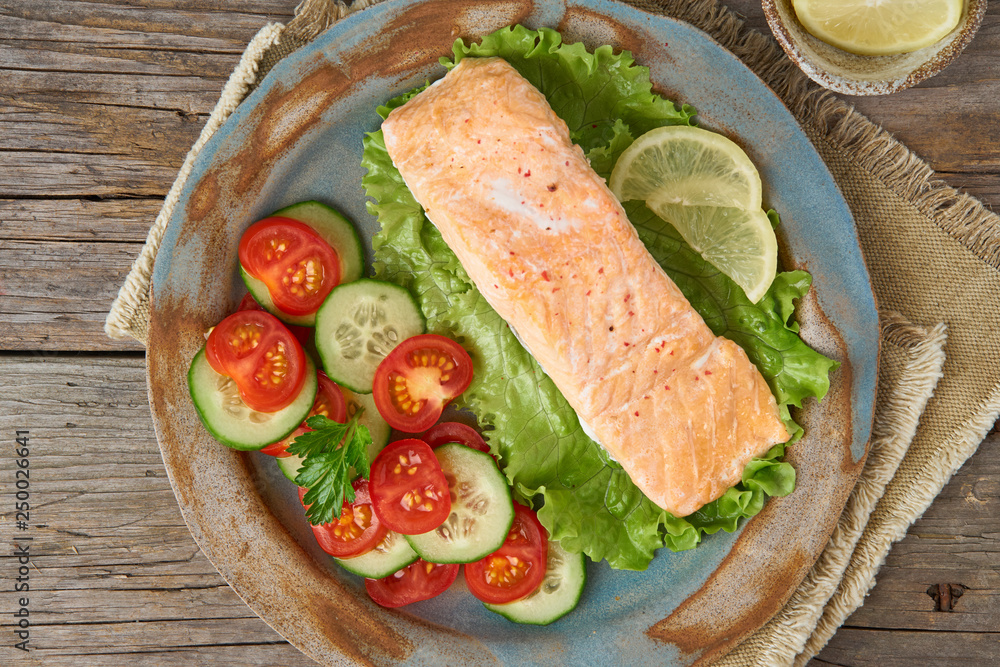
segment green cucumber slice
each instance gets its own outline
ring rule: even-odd
[[[240,265],[239,269],[241,277],[248,291],[259,304],[268,312],[274,315],[287,324],[311,327],[315,325],[315,313],[307,315],[291,315],[282,311],[275,306],[266,285],[258,279],[252,276]]]
[[[575,608],[581,596],[586,580],[585,558],[583,554],[572,554],[564,550],[557,541],[549,541],[548,546],[547,570],[540,588],[523,599],[508,604],[495,604],[483,603],[486,608],[516,623],[538,625],[547,625],[557,620]]]
[[[296,455],[291,455],[284,457],[276,457],[276,462],[280,470],[285,477],[291,481],[294,482],[297,475],[304,461],[303,457]]]
[[[409,291],[395,284],[369,279],[362,279],[333,288],[316,315],[316,346],[327,375],[341,386],[361,394],[371,394],[376,369],[384,357],[398,344],[407,338],[424,333],[426,320]]]
[[[336,210],[318,201],[306,201],[286,207],[275,212],[268,217],[279,216],[291,218],[307,224],[334,248],[340,260],[341,284],[356,280],[362,276],[364,268],[364,257],[361,241],[352,223]],[[315,313],[301,316],[291,315],[283,312],[274,305],[266,285],[246,272],[241,265],[240,273],[247,288],[257,302],[268,311],[286,323],[303,326],[315,326]]]
[[[203,346],[192,361],[188,374],[189,389],[197,412],[206,428],[217,440],[234,449],[243,450],[257,450],[286,437],[306,418],[313,404],[318,387],[315,365],[306,357],[306,380],[300,393],[290,405],[276,412],[266,413],[252,410],[242,401],[233,379],[215,372],[205,358],[205,350]]]
[[[452,503],[452,512],[442,525],[430,532],[405,536],[414,550],[425,560],[436,563],[465,563],[477,561],[499,549],[505,541],[513,521],[514,513],[510,490],[494,459],[490,455],[459,444],[446,444],[433,450],[448,482]]]
[[[349,572],[366,578],[377,579],[389,576],[417,560],[418,556],[413,550],[403,536],[390,530],[380,543],[370,551],[359,556],[344,559],[334,558],[336,562]]]
[[[362,244],[355,227],[348,219],[335,209],[319,201],[312,200],[298,203],[278,210],[270,215],[290,218],[303,222],[311,227],[334,248],[338,255],[341,265],[341,283],[351,282],[362,277],[365,265]]]

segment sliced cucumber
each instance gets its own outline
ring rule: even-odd
[[[248,291],[259,304],[267,311],[274,315],[287,324],[310,327],[315,325],[315,313],[303,316],[291,315],[282,311],[274,304],[267,287],[263,282],[252,276],[240,264],[240,274]]]
[[[452,501],[452,512],[442,525],[430,532],[405,536],[415,551],[425,560],[436,563],[465,563],[477,561],[500,548],[504,542],[512,525],[514,513],[510,490],[494,459],[490,455],[459,444],[446,444],[434,450],[448,482]]]
[[[341,283],[351,282],[362,277],[365,265],[362,244],[354,225],[341,213],[324,203],[312,200],[298,203],[278,210],[270,215],[290,218],[303,222],[312,228],[333,247],[341,261]]]
[[[388,576],[416,561],[418,557],[403,536],[390,530],[380,543],[371,551],[360,556],[346,559],[334,559],[337,563],[350,572],[367,578],[378,579]]]
[[[294,482],[297,475],[304,461],[303,457],[296,455],[291,455],[284,457],[276,457],[276,462],[280,470],[285,477],[291,481]]]
[[[360,239],[354,227],[344,216],[334,209],[318,201],[306,201],[278,210],[268,217],[280,216],[298,220],[308,225],[334,248],[340,260],[341,284],[351,282],[361,277],[364,269],[364,257]],[[289,315],[275,306],[266,285],[246,272],[241,265],[240,272],[249,292],[253,295],[254,299],[270,312],[287,323],[302,326],[315,326],[315,313],[303,316]]]
[[[548,546],[547,570],[540,588],[523,599],[507,604],[483,604],[487,609],[517,623],[537,625],[546,625],[557,620],[575,608],[581,596],[586,580],[585,558],[583,554],[572,554],[566,551],[555,541],[549,541]]]
[[[366,278],[334,287],[316,314],[316,346],[327,375],[341,386],[358,393],[370,394],[376,369],[384,357],[398,344],[407,338],[424,333],[425,320],[416,302],[407,289],[391,283]]]
[[[367,426],[372,438],[372,442],[368,450],[368,459],[370,464],[379,452],[388,444],[391,434],[391,428],[381,416],[376,407],[372,394],[361,394],[342,388],[341,390],[347,402],[348,417],[352,417],[362,407],[364,411],[358,422],[362,425]]]
[[[227,376],[218,373],[206,362],[204,346],[193,359],[188,374],[189,387],[193,402],[201,420],[213,437],[231,448],[242,450],[257,450],[286,437],[306,418],[314,402],[318,385],[314,363],[306,357],[306,380],[300,393],[290,405],[276,412],[268,413],[252,410],[242,401],[235,383]]]

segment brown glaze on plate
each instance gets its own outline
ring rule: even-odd
[[[385,2],[352,16],[278,64],[205,147],[196,162],[164,238],[154,271],[148,361],[151,410],[166,468],[184,517],[200,547],[249,606],[289,641],[322,664],[577,664],[684,665],[713,660],[763,623],[787,600],[826,542],[864,460],[871,423],[878,352],[877,315],[850,215],[828,172],[787,110],[737,59],[691,26],[603,0],[544,2],[422,0]],[[318,198],[344,211],[357,223],[368,252],[376,223],[365,211],[360,162],[362,134],[378,127],[374,106],[443,72],[437,62],[457,36],[473,38],[519,20],[530,27],[551,26],[592,48],[604,43],[633,50],[637,62],[649,66],[656,89],[699,109],[700,123],[738,140],[761,170],[767,204],[782,212],[782,258],[786,266],[809,268],[815,284],[798,317],[807,343],[843,362],[823,403],[809,402],[799,415],[808,435],[787,453],[800,478],[794,494],[767,502],[762,513],[734,535],[709,535],[696,550],[675,555],[662,549],[645,573],[612,571],[604,564],[591,564],[583,598],[575,611],[549,627],[517,626],[485,611],[466,591],[461,579],[441,597],[398,610],[381,609],[367,598],[360,579],[335,567],[318,549],[304,520],[294,489],[263,454],[234,452],[213,441],[199,422],[188,395],[186,371],[208,328],[233,311],[245,291],[237,273],[236,248],[240,234],[255,220],[296,201]]]

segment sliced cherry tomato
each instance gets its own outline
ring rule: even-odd
[[[306,361],[302,346],[282,323],[272,315],[259,311],[239,311],[226,318],[213,329],[206,343],[206,359],[216,372],[232,377],[246,406],[261,412],[274,412],[287,406],[296,398],[305,381]]]
[[[406,339],[390,352],[378,366],[374,380],[373,396],[379,412],[389,425],[398,430],[409,433],[417,433],[428,429],[439,419],[445,405],[468,388],[472,378],[472,361],[468,353],[455,341],[439,335],[425,334]]]
[[[314,334],[314,328],[310,327],[294,325],[285,323],[285,325],[289,330],[304,347],[308,347]],[[237,311],[253,310],[266,312],[266,309],[258,303],[249,292],[243,298],[238,306]]]
[[[289,436],[260,450],[263,453],[271,456],[282,457],[292,456],[286,450],[295,438],[311,430],[306,425],[307,418],[318,415],[325,416],[333,421],[340,423],[345,423],[347,418],[347,405],[343,394],[338,385],[328,378],[322,370],[317,371],[318,389],[314,404],[305,421]]]
[[[266,311],[254,298],[251,293],[247,293],[242,299],[236,311]]]
[[[340,262],[335,250],[309,226],[297,220],[275,216],[256,222],[242,236],[238,249],[240,263],[249,274],[264,282],[276,306],[289,315],[304,315],[315,312],[329,293],[340,282]]]
[[[435,597],[449,588],[456,578],[459,570],[459,564],[436,564],[420,559],[391,575],[382,579],[365,579],[365,587],[372,600],[384,607],[394,608]]]
[[[335,517],[331,523],[319,525],[311,525],[314,535],[321,548],[330,555],[339,558],[348,558],[361,555],[373,549],[387,534],[388,530],[379,520],[372,507],[368,481],[362,477],[354,481],[355,500],[351,503],[345,500],[339,518]],[[300,487],[299,496],[301,502],[308,490]]]
[[[377,455],[371,466],[371,492],[374,509],[383,523],[390,529],[405,535],[421,534],[433,530],[442,524],[451,512],[451,498],[448,484],[441,467],[430,446],[421,440],[406,439],[390,443]]]
[[[441,422],[431,427],[420,437],[433,448],[450,443],[459,443],[481,452],[490,453],[490,449],[480,434],[471,427],[459,422]]]
[[[514,503],[515,517],[505,542],[497,551],[479,561],[465,565],[466,582],[471,593],[481,601],[494,604],[504,604],[518,600],[528,595],[540,586],[544,578],[547,566],[548,534],[538,521],[534,511],[518,503]]]

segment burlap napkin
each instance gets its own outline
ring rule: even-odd
[[[640,9],[681,19],[707,32],[755,71],[784,100],[826,162],[852,210],[882,316],[882,353],[873,437],[868,462],[825,551],[784,608],[773,619],[719,661],[724,665],[801,665],[818,652],[864,598],[892,543],[902,538],[961,464],[974,452],[1000,411],[1000,219],[975,200],[939,182],[930,168],[887,133],[809,81],[768,37],[750,29],[715,0],[628,0]],[[288,26],[269,24],[250,43],[203,132],[191,150],[108,317],[105,330],[112,337],[130,336],[145,343],[149,311],[149,282],[159,242],[198,151],[275,63],[350,12],[362,10],[379,0],[357,0],[349,7],[332,0],[305,0]]]

